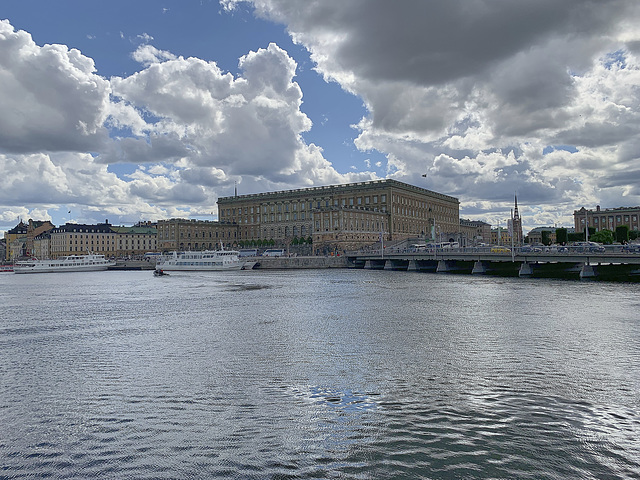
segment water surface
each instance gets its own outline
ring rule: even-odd
[[[0,275],[0,478],[224,478],[255,479],[360,478],[365,479],[436,478],[640,478],[640,285],[495,278],[403,272],[350,270],[178,273],[156,279],[150,272],[91,272],[74,274]]]

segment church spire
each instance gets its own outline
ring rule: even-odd
[[[519,215],[517,200],[517,194],[514,195],[515,203],[513,212],[512,223],[512,232],[514,244],[521,245],[523,241],[522,221]]]

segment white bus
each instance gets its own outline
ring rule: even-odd
[[[240,249],[238,255],[240,257],[258,256],[258,249]]]
[[[266,249],[262,254],[262,256],[271,257],[279,257],[284,256],[284,249]]]

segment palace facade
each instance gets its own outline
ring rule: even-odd
[[[184,250],[210,250],[219,249],[221,245],[225,247],[230,247],[237,243],[238,237],[238,225],[214,221],[174,218],[175,219],[161,220],[157,221],[157,248],[161,251]]]
[[[395,241],[421,236],[434,239],[440,236],[456,236],[460,233],[459,210],[459,199],[394,180],[387,179],[374,181],[226,197],[219,197],[218,202],[219,219],[222,224],[237,225],[237,241],[272,240],[279,244],[286,244],[296,239],[311,239],[316,251],[338,251],[356,249],[380,240],[381,234],[386,241]]]
[[[299,243],[313,246],[313,252],[322,254],[357,249],[380,241],[393,242],[420,237],[426,240],[458,241],[463,237],[476,240],[487,237],[488,225],[481,222],[469,222],[463,226],[459,219],[459,199],[394,180],[379,180],[374,181],[218,198],[219,221],[209,221],[176,218],[158,221],[156,225],[147,224],[130,227],[114,227],[107,222],[91,225],[68,223],[57,228],[47,222],[33,222],[28,234],[28,225],[21,223],[5,235],[8,246],[13,245],[11,258],[28,253],[45,258],[92,252],[110,257],[134,256],[154,251],[218,249],[222,246],[227,248],[250,243],[283,247]]]

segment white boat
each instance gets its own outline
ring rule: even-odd
[[[176,251],[161,255],[156,259],[156,270],[169,271],[210,271],[233,270],[241,270],[244,266],[246,262],[238,256],[239,252],[234,250],[207,250],[203,251]]]
[[[104,255],[92,254],[86,255],[73,255],[65,256],[54,259],[39,259],[33,258],[26,260],[16,261],[13,269],[16,274],[28,273],[47,273],[66,272],[97,271],[106,270],[111,266],[115,266],[115,261],[107,260]]]

